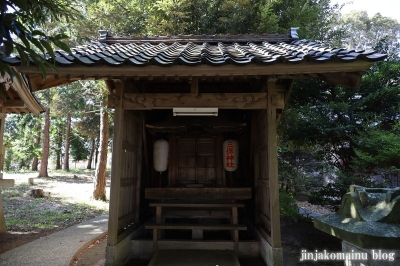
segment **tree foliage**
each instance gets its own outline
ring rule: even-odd
[[[86,146],[86,139],[78,132],[74,131],[71,138],[71,155],[73,159],[73,161],[77,162],[78,161],[85,160],[88,158],[89,152],[88,148]]]
[[[371,36],[368,44],[364,42],[364,46],[373,46],[378,52],[385,53],[389,55],[385,61],[376,63],[366,72],[361,81],[360,89],[353,90],[315,80],[302,80],[295,83],[288,106],[280,126],[281,146],[290,147],[292,153],[301,150],[308,149],[321,155],[320,160],[332,166],[334,176],[330,178],[331,183],[312,194],[314,201],[335,204],[331,199],[339,199],[342,194],[346,192],[350,184],[355,184],[367,186],[375,186],[372,177],[376,175],[384,176],[399,169],[400,154],[397,147],[398,127],[400,115],[399,72],[400,62],[398,57],[399,51],[398,40],[394,40],[391,36],[381,35],[377,37]],[[349,36],[364,36],[358,31],[349,31]],[[348,29],[357,28],[351,24],[361,22],[357,20],[352,22],[348,20]],[[391,32],[390,26],[385,26],[387,34]],[[325,175],[317,175],[318,180],[324,179]],[[280,154],[284,158],[288,158],[288,154]],[[398,22],[390,24],[395,28]],[[342,41],[348,44],[348,38]],[[313,172],[307,172],[310,177]],[[381,17],[377,15],[372,18]],[[303,166],[302,171],[306,170]]]
[[[69,48],[62,40],[68,37],[64,34],[48,35],[43,32],[40,27],[46,23],[51,22],[64,20],[70,20],[78,15],[75,9],[71,7],[72,1],[66,0],[32,0],[28,1],[22,0],[6,0],[1,2],[0,27],[1,27],[0,36],[0,44],[4,49],[0,52],[1,58],[5,58],[15,51],[20,58],[23,66],[29,65],[31,61],[40,68],[41,72],[45,77],[47,72],[46,67],[56,68],[45,60],[45,54],[54,59],[55,57],[52,44],[66,51],[70,51]],[[0,72],[3,77],[6,72],[12,77],[15,76],[14,69],[0,60]]]
[[[7,117],[5,126],[4,143],[7,151],[5,161],[5,167],[8,171],[13,163],[13,168],[19,168],[24,169],[28,168],[32,159],[41,155],[41,144],[36,142],[36,135],[42,131],[42,122],[40,117],[37,117],[31,114],[25,114],[23,115],[11,115]]]
[[[341,31],[338,27],[335,31],[332,26],[336,21],[339,9],[337,5],[331,7],[328,0],[303,0],[299,1],[285,0],[242,0],[238,1],[206,0],[160,0],[156,1],[142,0],[101,0],[89,3],[85,10],[86,19],[76,29],[80,36],[97,37],[97,31],[101,29],[107,29],[114,35],[157,35],[198,34],[227,34],[262,33],[286,33],[290,27],[300,26],[302,36],[309,37],[318,40],[325,40]]]
[[[286,33],[290,27],[299,27],[299,37],[323,42],[333,46],[346,46],[350,49],[365,49],[374,48],[389,55],[386,61],[374,64],[363,76],[360,90],[352,90],[317,80],[299,80],[295,82],[288,106],[279,127],[280,145],[280,169],[282,181],[296,191],[310,189],[311,184],[318,186],[325,179],[335,179],[336,183],[326,187],[325,193],[341,193],[350,183],[368,184],[370,173],[398,170],[398,147],[392,143],[398,143],[399,95],[399,37],[400,27],[398,22],[379,14],[369,17],[366,12],[354,12],[344,16],[340,15],[341,6],[331,4],[330,0],[192,0],[85,0],[71,9],[68,0],[45,1],[17,1],[3,2],[1,22],[1,40],[4,45],[3,58],[15,50],[26,65],[30,58],[45,72],[46,63],[42,62],[40,55],[46,53],[52,58],[54,45],[67,50],[61,42],[66,30],[70,35],[69,44],[97,39],[99,29],[107,29],[115,36],[144,35],[278,33]],[[92,82],[80,82],[60,88],[52,97],[51,141],[56,152],[51,156],[64,156],[65,130],[62,126],[65,121],[65,113],[71,113],[74,136],[79,132],[71,147],[88,147],[88,141],[99,140],[101,99],[98,86]],[[12,121],[7,128],[15,134],[14,147],[22,146],[16,141],[26,142],[22,133],[15,129],[20,126],[19,121]],[[77,10],[83,16],[77,21],[67,21],[76,15]],[[9,71],[0,63],[2,74]],[[81,157],[77,153],[74,159]]]
[[[349,32],[349,33],[343,41],[349,48],[361,50],[370,49],[375,47],[380,40],[386,39],[386,44],[391,48],[385,51],[390,53],[396,50],[398,51],[398,41],[400,37],[400,24],[394,19],[382,16],[379,12],[371,17],[369,17],[366,11],[353,11],[344,16],[341,22],[341,26]]]

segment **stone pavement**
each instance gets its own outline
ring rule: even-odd
[[[96,240],[101,238],[107,233],[108,227],[108,215],[104,215],[74,226],[73,226],[36,240],[6,252],[0,255],[0,266],[50,266],[65,266],[69,265],[74,256],[80,252]]]
[[[321,214],[316,213],[305,209],[301,207],[298,207],[299,214],[304,215],[302,216],[308,217],[313,219],[313,218],[321,216]]]

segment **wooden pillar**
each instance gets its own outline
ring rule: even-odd
[[[276,102],[277,95],[275,85],[276,80],[273,79],[268,81],[268,95],[267,118],[268,157],[268,164],[267,168],[269,180],[270,201],[271,225],[271,244],[273,248],[280,248],[281,246],[280,216],[279,201],[278,167],[277,137],[277,116],[276,112],[277,106],[277,100]]]
[[[118,244],[118,230],[119,210],[120,188],[122,168],[122,163],[123,151],[122,147],[123,137],[123,123],[124,113],[122,101],[123,99],[123,83],[119,82],[115,84],[111,81],[107,81],[107,86],[111,92],[111,96],[114,100],[113,104],[115,105],[114,122],[114,130],[112,154],[111,182],[110,195],[109,214],[108,231],[107,246],[114,246]]]
[[[233,234],[234,248],[236,254],[239,254],[239,231],[237,230],[233,230]],[[233,206],[231,210],[232,210],[232,219],[231,224],[237,225],[238,223],[238,213],[237,206]]]
[[[3,144],[4,126],[6,116],[4,113],[0,113],[0,145],[1,149],[0,158],[0,179],[3,179],[3,172],[4,154]],[[9,187],[9,185],[2,185],[2,183],[0,183],[0,233],[3,233],[7,231],[5,222],[4,211],[2,200],[1,189],[3,187]],[[11,185],[14,186],[14,183]]]
[[[4,211],[2,200],[1,189],[0,187],[0,233],[5,233],[7,230],[5,222]]]
[[[140,200],[141,184],[143,176],[142,174],[143,170],[142,168],[143,162],[142,157],[143,159],[143,146],[144,142],[143,141],[145,133],[145,122],[144,113],[145,112],[141,111],[139,117],[140,120],[139,123],[140,128],[138,130],[138,148],[137,153],[138,151],[138,156],[136,164],[136,169],[137,173],[136,174],[137,178],[136,189],[136,200],[135,198],[136,205],[135,210],[136,208],[136,213],[135,217],[136,221],[139,221],[140,217]]]

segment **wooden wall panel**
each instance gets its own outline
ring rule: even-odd
[[[110,208],[109,236],[108,245],[115,246],[122,238],[120,237],[131,224],[139,219],[139,214],[140,184],[142,176],[142,155],[144,116],[142,111],[127,111],[122,109],[121,100],[115,105],[117,119],[114,126],[114,134],[112,174]],[[123,89],[119,88],[115,96],[119,100]]]
[[[256,223],[264,229],[268,233],[270,233],[270,223],[264,222],[271,219],[270,203],[269,196],[270,198],[269,189],[269,183],[268,168],[268,154],[267,121],[267,114],[265,110],[257,112],[254,116],[255,141],[256,139],[254,150],[254,167],[256,190],[256,207],[257,211],[256,218]]]
[[[253,144],[251,157],[253,158],[254,174],[254,182],[256,190],[255,198],[256,208],[256,222],[262,236],[275,248],[280,248],[279,198],[278,181],[277,141],[276,126],[277,128],[277,119],[276,110],[283,107],[274,101],[277,95],[275,79],[269,79],[265,84],[265,89],[268,99],[266,109],[253,112],[252,131],[252,144]]]
[[[279,213],[279,198],[278,175],[277,146],[277,140],[276,129],[277,125],[276,108],[273,101],[274,97],[274,88],[273,84],[268,84],[268,98],[269,100],[267,109],[255,112],[253,116],[253,134],[254,146],[253,150],[256,197],[256,222],[262,236],[274,247],[278,248],[281,247]]]

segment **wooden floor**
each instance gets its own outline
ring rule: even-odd
[[[236,255],[233,251],[204,250],[162,250],[155,253],[148,266],[203,266],[207,265],[230,266],[240,266],[239,260]]]

